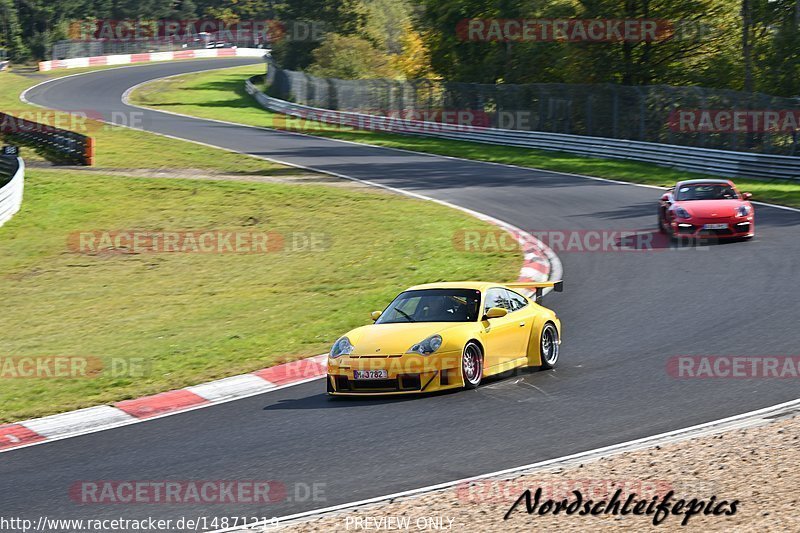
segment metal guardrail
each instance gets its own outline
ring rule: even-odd
[[[12,139],[17,139],[35,146],[53,154],[57,158],[68,162],[90,166],[94,163],[95,145],[93,138],[74,132],[21,118],[8,114],[0,112],[0,133]]]
[[[258,89],[254,83],[258,76],[246,81],[246,90],[266,109],[287,115],[360,129],[366,129],[391,133],[408,134],[507,146],[514,146],[542,150],[563,152],[600,158],[623,159],[649,163],[695,172],[728,177],[743,177],[794,180],[800,181],[800,157],[740,152],[626,140],[532,131],[510,130],[410,120],[317,108],[293,103],[268,96]]]
[[[24,172],[25,168],[23,160],[18,157],[0,155],[0,227],[21,209],[24,184]]]

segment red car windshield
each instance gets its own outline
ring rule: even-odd
[[[714,200],[741,199],[734,188],[727,184],[711,184],[695,184],[683,185],[679,187],[676,196],[676,200],[681,201],[704,200]]]

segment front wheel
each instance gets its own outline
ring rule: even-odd
[[[541,364],[541,368],[545,370],[554,368],[558,361],[560,344],[558,332],[554,324],[548,322],[544,327],[541,334],[540,344]]]
[[[474,342],[470,342],[465,346],[462,358],[462,373],[465,389],[476,389],[482,380],[483,364],[483,356],[482,351],[478,345]]]

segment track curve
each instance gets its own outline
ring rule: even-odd
[[[800,213],[758,205],[758,237],[752,242],[721,245],[693,251],[638,253],[561,253],[567,285],[565,293],[547,297],[564,322],[563,358],[557,373],[534,373],[490,383],[477,390],[413,399],[328,402],[320,381],[149,422],[5,453],[0,461],[0,487],[5,515],[72,517],[279,516],[405,490],[540,461],[693,425],[796,399],[797,380],[676,380],[666,375],[666,360],[675,355],[738,355],[797,354],[800,257]],[[529,231],[653,228],[658,190],[561,174],[403,152],[146,111],[144,129],[409,190],[483,212]],[[294,498],[260,510],[247,505],[203,506],[79,506],[68,498],[68,488],[77,481],[105,479],[276,479],[288,484],[325,483],[324,502]],[[198,60],[101,71],[62,79],[36,87],[26,95],[32,103],[64,110],[133,111],[120,100],[126,89],[145,81],[175,74],[245,64],[252,60]]]

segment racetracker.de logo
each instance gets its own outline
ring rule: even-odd
[[[73,502],[81,504],[268,504],[285,501],[287,497],[287,489],[284,483],[272,480],[102,480],[98,481],[78,481],[69,488],[69,497]]]
[[[229,21],[217,19],[91,19],[70,22],[67,33],[70,40],[77,41],[129,42],[142,41],[164,41],[190,43],[199,41],[203,44],[213,43],[237,43],[245,41],[255,44],[275,43],[279,41],[292,42],[321,42],[325,34],[325,25],[322,21],[306,20],[283,21],[272,19],[260,19]]]
[[[463,19],[456,25],[456,35],[461,41],[505,42],[655,42],[676,36],[676,26],[669,21],[656,19],[554,19]]]
[[[123,378],[145,377],[151,373],[151,361],[141,357],[110,357],[104,358],[92,356],[12,356],[6,357],[0,356],[0,379],[91,379],[101,377]]]
[[[800,355],[767,356],[719,355],[706,355],[700,356],[681,355],[668,358],[666,367],[668,376],[680,379],[751,379],[755,378],[776,379],[797,379],[800,375]]]
[[[650,497],[663,494],[676,489],[676,483],[666,480],[618,479],[566,479],[555,478],[529,481],[517,480],[484,480],[465,483],[456,486],[456,494],[458,499],[463,502],[476,504],[497,503],[511,503],[525,490],[529,487],[534,486],[541,488],[544,498],[556,500],[562,500],[571,496],[576,489],[589,497],[597,500],[610,497],[616,490],[621,489],[624,497],[630,494],[639,494],[645,497]]]
[[[800,110],[794,109],[772,110],[716,109],[679,109],[671,112],[668,119],[668,126],[672,131],[682,133],[772,133],[795,134],[800,128]]]
[[[105,114],[99,111],[86,109],[67,112],[46,110],[7,110],[0,113],[0,134],[16,135],[43,133],[48,134],[57,133],[63,130],[86,135],[113,127],[112,125],[125,126],[137,129],[143,129],[145,124],[144,113],[140,111],[126,112],[115,111]]]
[[[439,133],[447,131],[469,132],[479,128],[491,127],[492,121],[490,115],[482,111],[472,110],[405,110],[399,111],[387,110],[359,109],[348,111],[320,111],[299,109],[292,115],[276,115],[271,118],[271,127],[282,130],[304,132],[312,131],[361,130],[386,131],[402,133]]]
[[[473,253],[489,253],[523,251],[528,234],[551,249],[554,253],[580,253],[643,252],[708,248],[704,242],[675,242],[666,235],[653,230],[549,230],[539,231],[531,230],[526,233],[511,232],[501,229],[490,229],[486,230],[459,230],[454,233],[452,241],[454,247],[457,251]]]
[[[109,254],[184,253],[217,254],[231,253],[246,254],[260,254],[280,252],[320,252],[330,249],[330,238],[326,233],[316,232],[292,232],[288,233],[243,231],[155,231],[121,230],[115,231],[95,230],[69,234],[67,244],[70,251],[88,255]]]

